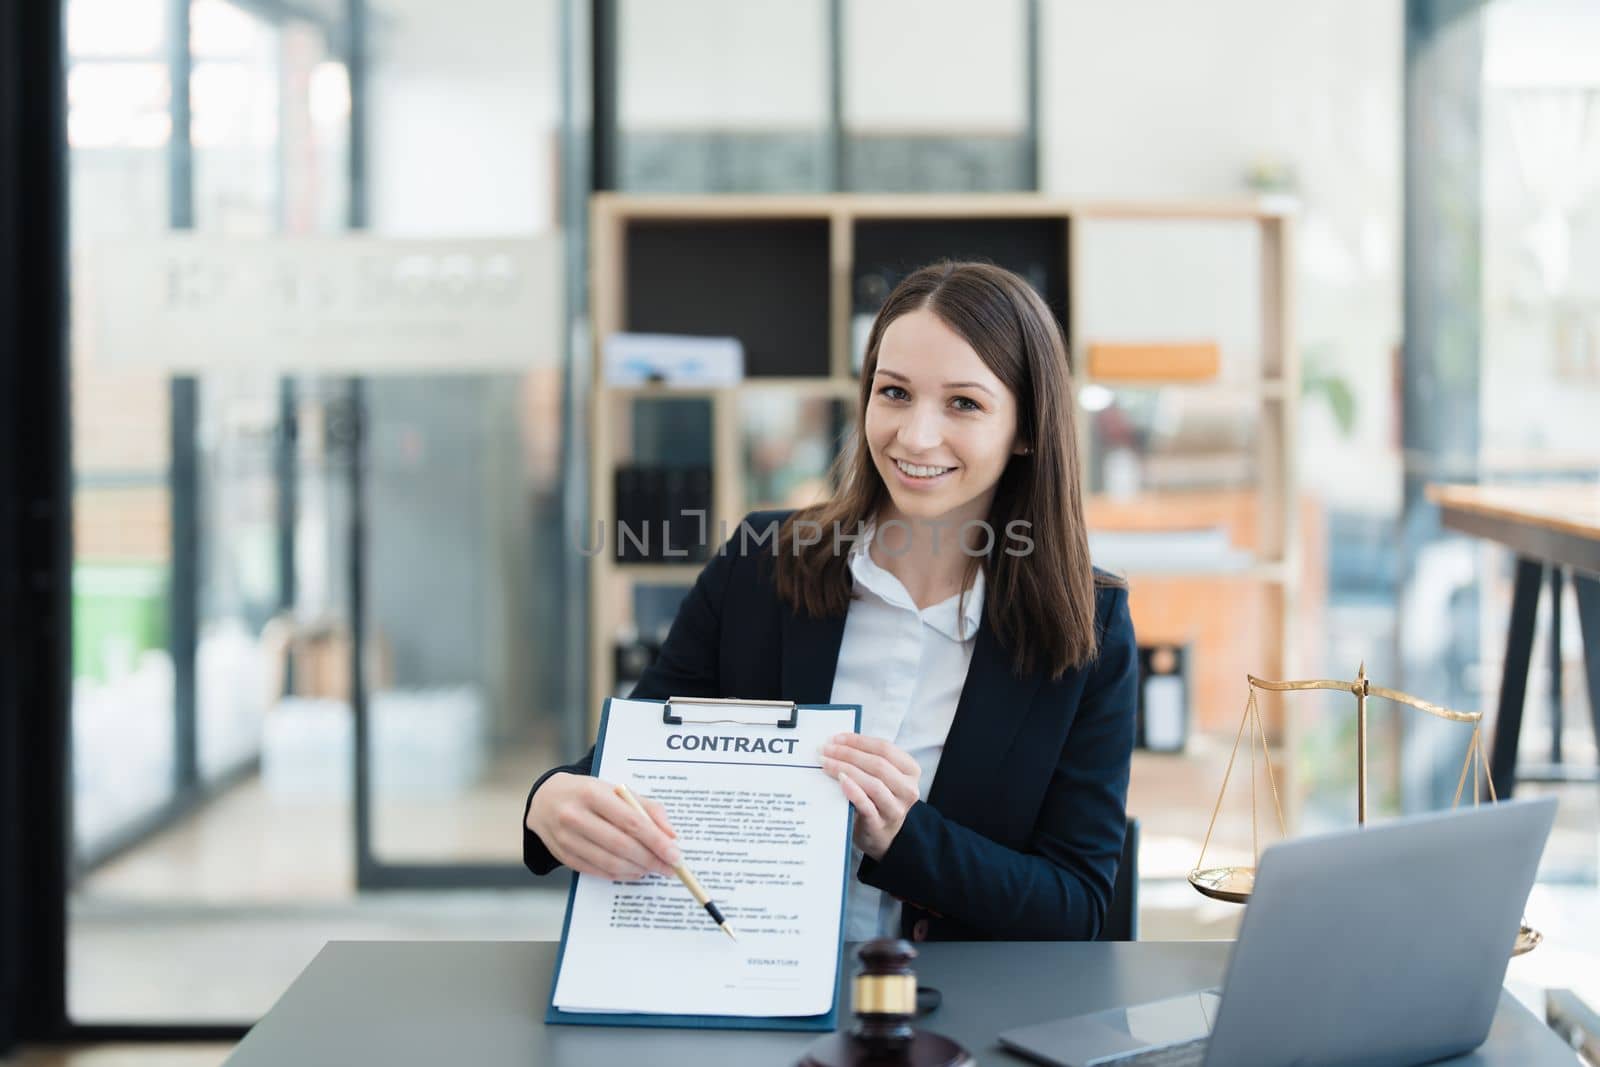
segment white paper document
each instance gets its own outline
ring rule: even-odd
[[[661,702],[611,699],[595,777],[661,802],[678,836],[686,867],[694,873],[739,939],[729,939],[677,878],[652,874],[624,883],[581,874],[577,879],[552,1003],[562,1011],[749,1016],[813,1016],[831,1011],[835,999],[849,834],[849,805],[837,783],[820,768],[821,747],[835,734],[855,730],[858,710],[800,708],[796,728],[777,728],[773,707],[673,705],[683,724],[665,724]]]

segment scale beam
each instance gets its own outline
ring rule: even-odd
[[[1261,727],[1256,700],[1256,691],[1289,692],[1320,690],[1346,692],[1355,697],[1357,712],[1357,794],[1358,824],[1365,825],[1367,818],[1367,698],[1377,697],[1410,707],[1445,720],[1475,725],[1454,803],[1459,803],[1469,771],[1473,782],[1473,804],[1478,802],[1480,773],[1485,781],[1491,802],[1496,799],[1492,776],[1482,755],[1480,738],[1483,713],[1450,709],[1397,690],[1371,684],[1362,663],[1354,680],[1327,679],[1271,680],[1248,675],[1249,696],[1233,750],[1195,868],[1189,873],[1189,881],[1200,894],[1215,899],[1239,903],[1247,903],[1254,886],[1255,866],[1204,867],[1204,859],[1246,726],[1251,727],[1251,793],[1253,854],[1259,862],[1259,846],[1255,842],[1255,807],[1254,752],[1256,733],[1260,730],[1263,755],[1267,752],[1265,732]],[[1520,955],[1539,945],[1543,935],[1522,923],[1512,955]],[[1276,782],[1268,755],[1266,771],[1277,804]],[[1279,807],[1280,830],[1286,833]]]

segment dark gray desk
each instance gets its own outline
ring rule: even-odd
[[[647,1063],[653,1065],[790,1064],[816,1034],[550,1026],[543,1023],[556,947],[552,942],[333,942],[325,947],[227,1061],[231,1067],[348,1065],[514,1067]],[[1220,983],[1230,945],[1225,942],[1144,942],[1140,943],[930,943],[919,946],[918,979],[943,990],[944,1006],[923,1024],[958,1039],[984,1063],[1026,1063],[999,1048],[996,1032],[1013,1026],[1167,996]],[[1508,994],[1503,994],[1491,1036],[1477,1053],[1448,1063],[1529,1066],[1574,1064],[1574,1053]]]

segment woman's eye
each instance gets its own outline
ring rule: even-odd
[[[889,399],[896,400],[902,399],[907,395],[901,387],[891,385],[883,387],[879,390],[879,394]]]
[[[967,397],[957,397],[952,400],[958,411],[967,412],[974,412],[982,410],[981,405]]]

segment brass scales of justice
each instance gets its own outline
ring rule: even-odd
[[[1473,730],[1452,805],[1459,806],[1469,771],[1472,776],[1472,795],[1474,806],[1479,802],[1480,777],[1492,803],[1497,799],[1482,745],[1482,713],[1451,710],[1399,691],[1371,684],[1367,678],[1363,661],[1354,681],[1326,679],[1271,681],[1248,675],[1249,696],[1197,863],[1187,879],[1198,892],[1210,898],[1235,903],[1247,902],[1254,886],[1255,866],[1204,867],[1204,859],[1246,726],[1250,726],[1252,855],[1258,863],[1260,852],[1256,835],[1255,776],[1255,748],[1258,735],[1282,835],[1288,837],[1256,698],[1257,690],[1280,692],[1327,690],[1350,692],[1355,698],[1357,714],[1357,780],[1358,824],[1365,825],[1367,806],[1367,698],[1375,695],[1450,721],[1473,724]],[[1518,956],[1533,950],[1542,940],[1542,934],[1522,923],[1511,955]]]

